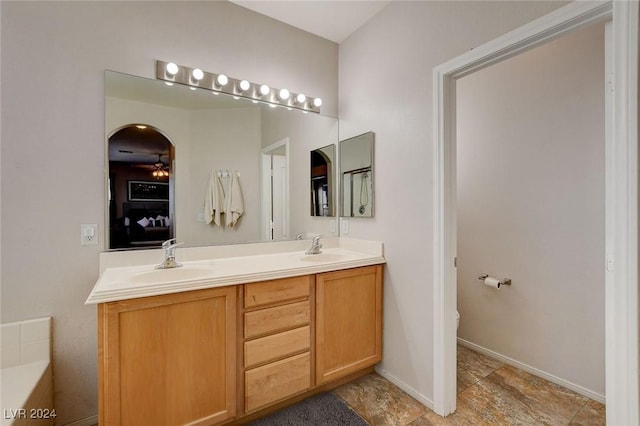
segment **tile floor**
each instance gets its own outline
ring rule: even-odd
[[[446,418],[442,418],[377,374],[371,374],[337,388],[334,392],[345,401],[372,426],[477,425],[605,425],[605,408],[603,404],[591,400],[574,392],[515,368],[501,363],[462,346],[458,345],[458,390],[457,411]]]

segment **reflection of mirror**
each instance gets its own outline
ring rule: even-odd
[[[151,247],[158,246],[165,240],[173,238],[173,204],[171,187],[173,183],[170,166],[173,154],[173,145],[159,130],[151,126],[140,124],[131,124],[118,129],[108,138],[109,182],[109,249]]]
[[[105,75],[105,132],[107,137],[119,129],[132,123],[143,123],[159,130],[174,145],[173,164],[164,155],[160,159],[169,166],[173,192],[174,207],[173,236],[188,246],[282,239],[288,239],[299,233],[318,233],[330,235],[327,230],[334,227],[325,221],[311,220],[309,216],[308,196],[309,150],[336,143],[338,136],[337,119],[316,114],[271,107],[201,89],[193,90],[178,84],[169,87],[164,82],[107,71]],[[204,202],[212,173],[219,171],[224,191],[229,184],[227,172],[239,177],[244,211],[235,227],[218,227],[206,222]],[[266,192],[266,174],[262,170],[268,149],[286,143],[287,147],[281,184],[277,191]],[[267,233],[265,221],[269,204],[281,209],[281,230]],[[274,151],[273,156],[279,158],[280,151]]]
[[[374,190],[373,179],[374,132],[369,132],[340,142],[340,169],[342,184],[342,194],[341,217],[373,217],[373,194]]]
[[[334,204],[333,199],[335,191],[334,184],[335,144],[327,146],[311,151],[311,216],[334,216],[333,207]]]

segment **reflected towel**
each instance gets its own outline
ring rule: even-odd
[[[224,206],[225,220],[226,226],[232,228],[236,226],[240,218],[244,212],[244,207],[241,188],[240,185],[239,178],[236,173],[231,173],[228,191],[224,199],[225,204]]]
[[[224,205],[224,190],[215,170],[211,172],[208,186],[205,197],[204,209],[205,221],[208,225],[212,222],[217,226],[222,227],[221,214],[223,213]]]

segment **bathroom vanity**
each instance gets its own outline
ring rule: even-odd
[[[245,422],[318,392],[326,390],[371,371],[382,355],[382,274],[384,261],[381,243],[335,238],[323,241],[325,248],[320,255],[304,255],[308,241],[233,246],[237,253],[232,257],[225,257],[222,247],[180,249],[178,258],[186,259],[183,268],[155,271],[152,264],[141,264],[121,266],[120,253],[104,253],[100,277],[87,301],[98,305],[99,422],[103,425],[167,424],[210,425]],[[128,252],[143,263],[149,255],[161,261],[161,251],[145,250],[146,254]],[[251,254],[266,249],[271,253]]]

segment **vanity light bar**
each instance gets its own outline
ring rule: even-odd
[[[259,102],[267,103],[273,106],[280,106],[310,112],[319,113],[323,101],[319,98],[315,98],[290,92],[286,89],[276,89],[264,84],[254,83],[229,77],[223,74],[215,74],[204,71],[198,68],[191,68],[173,63],[156,60],[156,79],[186,85],[192,88],[200,88],[244,98]]]

